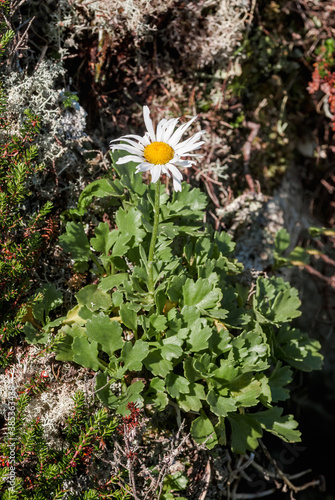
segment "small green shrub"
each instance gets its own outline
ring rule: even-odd
[[[26,109],[25,120],[18,132],[12,132],[10,124],[5,114],[6,98],[0,87],[1,116],[0,121],[0,182],[1,186],[0,197],[0,287],[1,295],[0,299],[1,321],[0,326],[1,338],[5,340],[15,334],[20,316],[19,308],[22,303],[22,299],[32,286],[31,274],[42,250],[48,233],[43,232],[46,228],[46,219],[52,208],[52,203],[48,201],[39,209],[29,205],[30,188],[29,183],[35,174],[43,170],[45,166],[36,163],[37,150],[33,142],[39,131],[39,120]],[[6,355],[2,354],[0,362],[4,366],[8,361]]]
[[[113,445],[113,436],[119,422],[110,416],[110,411],[103,409],[93,411],[85,405],[85,395],[81,392],[77,392],[74,398],[75,406],[72,413],[67,419],[62,429],[63,448],[51,445],[46,440],[40,418],[27,421],[25,411],[30,400],[27,391],[18,398],[15,404],[15,426],[12,433],[7,432],[4,439],[0,445],[0,491],[4,500],[23,500],[34,499],[39,500],[54,499],[83,500],[105,498],[121,500],[126,500],[131,497],[125,489],[119,487],[120,476],[108,474],[101,478],[101,474],[92,474],[93,468],[101,472],[104,467],[103,456]],[[15,481],[12,485],[8,479],[9,466],[13,451],[13,442],[15,453]],[[82,486],[78,488],[78,481]]]
[[[2,342],[2,352],[0,356],[0,366],[7,366],[12,354],[12,345],[7,340],[16,334],[20,313],[19,309],[22,303],[22,299],[31,287],[31,273],[36,263],[43,246],[43,230],[46,224],[46,217],[52,209],[52,204],[47,202],[40,208],[34,208],[35,203],[30,205],[30,182],[37,173],[43,170],[44,166],[36,163],[37,149],[34,142],[39,133],[39,119],[27,109],[24,114],[24,119],[22,123],[13,122],[7,108],[7,97],[0,82],[0,295],[0,309],[1,313],[0,328],[0,342]],[[14,35],[13,31],[7,29],[3,22],[0,26],[0,56],[4,56],[6,48]],[[6,2],[3,8],[9,7]]]

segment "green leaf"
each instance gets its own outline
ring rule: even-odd
[[[57,343],[55,349],[57,353],[56,360],[63,361],[73,361],[73,357],[75,353],[73,350],[73,341],[76,336],[84,336],[84,328],[75,323],[75,324],[71,326],[65,325],[62,329],[62,333],[64,333],[64,337],[59,341]]]
[[[218,248],[220,253],[225,256],[226,255],[230,254],[234,249],[236,245],[236,243],[232,241],[232,239],[230,235],[226,232],[223,231],[220,233],[215,232],[214,238],[215,244],[216,244]]]
[[[284,252],[288,247],[290,243],[290,236],[288,232],[285,228],[282,228],[276,233],[275,238],[275,247],[276,249],[280,254]]]
[[[127,304],[122,304],[120,307],[120,315],[122,323],[129,329],[134,332],[137,332],[137,313]]]
[[[156,376],[160,376],[164,378],[168,375],[168,373],[173,370],[173,366],[171,362],[163,358],[161,350],[156,348],[149,352],[148,356],[144,359],[143,363],[148,370]]]
[[[156,332],[156,333],[160,333],[164,332],[167,328],[167,319],[165,315],[158,315],[154,313],[150,317],[150,323]]]
[[[218,332],[213,332],[209,340],[209,349],[214,353],[218,355],[222,354],[230,350],[232,346],[230,342],[231,340],[231,336],[228,329],[224,327],[219,329],[220,322],[215,322]]]
[[[191,333],[187,341],[188,347],[190,351],[197,352],[208,349],[208,340],[212,333],[212,328],[209,327],[204,319],[200,318],[194,322],[191,329]]]
[[[125,394],[120,397],[121,402],[117,408],[117,413],[124,416],[130,412],[127,407],[128,403],[132,402],[142,404],[143,400],[141,393],[144,387],[144,383],[141,381],[136,381],[130,385],[127,389]]]
[[[203,378],[201,373],[197,370],[195,369],[194,364],[196,360],[195,358],[191,357],[186,357],[183,363],[184,367],[184,372],[186,377],[190,382],[194,382]]]
[[[126,370],[134,371],[140,371],[142,368],[143,359],[144,360],[148,353],[149,347],[147,343],[141,340],[137,340],[134,345],[130,342],[125,342],[120,356],[119,361],[123,361],[124,365],[122,369],[123,374]]]
[[[157,393],[153,393],[145,399],[145,403],[149,405],[151,404],[155,406],[156,407],[158,411],[162,411],[167,406],[169,402],[168,397],[166,393],[160,392],[155,392]]]
[[[73,361],[80,365],[93,370],[96,371],[101,367],[101,363],[98,360],[98,343],[94,341],[90,342],[83,336],[75,336],[73,342],[72,349],[74,353],[73,357]]]
[[[335,237],[335,229],[322,227],[323,228],[312,226],[310,228],[309,226],[309,231],[310,235],[314,238],[319,237],[319,236],[324,234],[324,235],[332,237]]]
[[[261,393],[261,385],[260,381],[254,378],[252,374],[244,374],[232,382],[230,386],[230,394],[234,401],[238,407],[248,407],[255,406],[258,404]]]
[[[128,244],[131,238],[131,235],[127,234],[118,233],[118,236],[113,247],[112,252],[112,256],[115,257],[123,257],[129,249],[130,248],[130,244]]]
[[[289,254],[286,259],[293,265],[304,265],[309,263],[310,261],[310,256],[307,251],[303,248],[299,246],[296,246]]]
[[[210,378],[212,373],[216,369],[216,365],[212,362],[212,357],[209,353],[205,353],[201,355],[199,356],[201,357],[195,357],[194,360],[194,369],[200,373],[205,380]]]
[[[213,245],[212,241],[207,235],[202,237],[198,237],[195,242],[192,254],[191,260],[195,259],[196,264],[199,270],[199,272],[203,272],[205,270],[210,273],[212,272],[214,265],[214,261],[207,260],[212,258]],[[206,276],[201,276],[206,279],[209,275],[207,274]],[[211,264],[209,268],[207,268],[207,263]]]
[[[218,420],[217,424],[215,426],[215,431],[217,435],[219,444],[223,446],[227,446],[227,437],[226,432],[225,417],[219,417]]]
[[[215,287],[214,283],[209,282],[209,280],[200,278],[195,282],[189,278],[185,283],[185,284],[182,288],[184,305],[195,306],[202,309],[210,309],[216,307],[220,301],[222,297],[222,293],[220,289]]]
[[[92,318],[93,314],[93,312],[89,310],[86,306],[82,306],[78,304],[68,312],[66,317],[64,318],[62,322],[65,326],[65,324],[70,324],[76,323],[81,326],[85,325],[88,319]]]
[[[94,340],[100,344],[103,351],[109,355],[111,355],[117,350],[122,348],[124,343],[122,336],[122,329],[120,325],[117,321],[111,321],[109,317],[102,313],[94,316],[86,322],[86,333],[90,340]]]
[[[167,492],[174,491],[180,491],[186,489],[188,483],[188,479],[187,478],[181,471],[178,471],[173,474],[170,474],[165,477],[163,484],[163,497],[162,499],[161,496],[159,500],[167,500],[167,496],[165,499],[164,496]],[[170,498],[176,498],[174,495]],[[180,497],[178,497],[179,499],[180,500]]]
[[[75,261],[82,261],[86,262],[90,259],[91,255],[90,246],[89,241],[85,233],[82,223],[67,222],[66,227],[66,234],[61,235],[59,239],[60,244],[64,251],[69,252]]]
[[[121,208],[117,212],[115,218],[117,226],[119,230],[122,234],[124,236],[134,237],[134,242],[139,243],[142,241],[146,234],[145,230],[142,227],[142,216],[140,212],[133,207],[131,207],[127,212]]]
[[[256,379],[259,381],[260,385],[260,389],[261,393],[259,397],[259,401],[266,407],[270,407],[273,401],[271,389],[269,384],[269,380],[268,375],[267,375],[263,373],[258,373],[260,374],[256,374]]]
[[[220,359],[220,366],[212,372],[211,376],[211,380],[218,389],[224,385],[228,386],[229,382],[233,381],[238,375],[239,371],[237,367],[236,367],[234,363],[227,359]]]
[[[300,300],[298,296],[298,291],[292,287],[291,289],[284,291],[279,292],[276,297],[274,301],[272,306],[274,317],[273,321],[278,323],[287,322],[301,315],[301,311],[297,310],[300,306]]]
[[[117,291],[112,293],[112,298],[113,306],[117,308],[120,307],[123,302],[123,293]]]
[[[188,306],[186,305],[182,308],[181,313],[182,317],[185,322],[189,328],[193,327],[193,324],[200,319],[201,315],[201,312],[194,306]]]
[[[117,403],[119,398],[114,394],[111,388],[111,383],[108,379],[108,373],[106,372],[99,371],[95,378],[96,382],[95,391],[98,397],[101,401],[106,407],[115,407]]]
[[[301,441],[301,433],[295,428],[299,425],[294,419],[292,415],[286,415],[282,416],[283,409],[278,407],[273,407],[273,408],[253,414],[253,418],[257,420],[262,427],[269,432],[279,437],[283,440],[287,442],[296,442]]]
[[[25,335],[26,341],[30,344],[36,345],[37,344],[45,344],[48,342],[49,336],[48,332],[46,332],[42,330],[41,331],[35,328],[31,323],[27,322],[24,326],[23,331]]]
[[[128,274],[126,273],[119,273],[113,275],[102,278],[98,286],[99,289],[106,292],[114,288],[117,288],[126,279],[128,279]]]
[[[118,164],[116,163],[119,158],[127,155],[127,152],[118,151],[116,152],[109,152],[113,162],[113,169],[116,170],[120,177],[119,184],[124,187],[127,188],[130,194],[136,193],[138,195],[142,198],[148,188],[142,179],[142,175],[138,174],[135,174],[136,164],[132,162],[128,162],[127,164]],[[113,182],[116,183],[116,181]]]
[[[188,387],[189,391],[187,394],[180,393],[178,397],[178,404],[183,411],[187,412],[191,411],[195,412],[199,412],[202,407],[202,400],[205,400],[206,398],[204,387],[203,385],[196,383],[190,383]]]
[[[264,342],[264,338],[263,333],[258,324],[255,326],[253,331],[244,331],[238,336],[231,339],[232,349],[229,353],[228,358],[232,364],[235,360],[236,365],[240,366],[240,371],[245,372],[258,371],[262,371],[269,367],[269,363],[268,359],[269,353],[269,348],[268,344]]]
[[[157,392],[165,392],[165,383],[163,379],[157,377],[153,377],[155,378],[152,378],[150,383],[149,388]]]
[[[165,339],[160,343],[156,343],[155,345],[158,346],[161,351],[161,354],[163,358],[169,361],[173,359],[181,357],[183,353],[183,349],[181,348],[182,342],[178,337],[172,338],[174,337],[170,337]]]
[[[275,403],[279,401],[288,399],[290,395],[289,389],[284,387],[292,382],[292,370],[287,366],[282,366],[282,362],[278,361],[274,369],[270,375],[269,380],[269,385],[271,390],[272,400]]]
[[[323,357],[319,351],[321,347],[319,342],[317,340],[309,338],[308,335],[301,332],[297,329],[291,329],[287,326],[282,326],[277,334],[275,352],[277,358],[286,362],[296,369],[308,372],[321,369],[323,362]]]
[[[215,415],[224,417],[228,415],[228,413],[236,410],[236,405],[235,401],[231,398],[222,396],[214,390],[210,390],[207,395],[207,401],[210,406],[211,410]]]
[[[90,310],[94,312],[100,309],[104,310],[108,310],[112,305],[112,301],[111,296],[107,293],[98,288],[98,285],[88,285],[83,288],[75,295],[78,302],[78,304],[86,306]]]
[[[61,292],[57,290],[54,284],[48,284],[37,290],[37,295],[42,294],[42,300],[34,303],[33,308],[33,314],[36,320],[37,320],[44,326],[49,319],[49,312],[61,305],[63,301]]]
[[[101,253],[108,256],[110,248],[111,248],[115,242],[118,236],[118,231],[114,230],[110,231],[109,226],[107,222],[100,222],[99,226],[95,230],[95,238],[91,238],[90,242],[93,247],[96,251]]]
[[[153,377],[151,381],[148,389],[145,395],[145,404],[152,404],[157,407],[158,410],[161,411],[167,406],[168,402],[168,398],[165,392],[165,384],[163,379],[157,377]]]
[[[207,199],[205,194],[201,190],[197,188],[193,188],[187,183],[183,181],[182,186],[183,188],[181,192],[173,192],[172,201],[167,203],[162,208],[163,214],[165,210],[167,210],[170,218],[182,215],[182,216],[195,219],[203,217],[203,212],[207,205]]]
[[[265,278],[261,277],[257,279],[256,289],[256,293],[254,297],[253,306],[256,318],[261,323],[272,323],[276,324],[290,321],[295,318],[301,315],[301,311],[297,310],[300,306],[300,301],[298,297],[298,291],[281,278]]]
[[[263,433],[260,423],[254,418],[254,415],[233,413],[227,416],[231,427],[232,434],[231,437],[231,448],[234,453],[245,454],[247,450],[251,451],[257,448],[258,444],[258,439],[262,437]]]
[[[86,186],[79,197],[78,206],[79,209],[83,208],[87,208],[92,202],[94,197],[101,198],[109,196],[119,197],[123,196],[123,190],[118,189],[116,183],[106,178],[105,178],[94,181]]]
[[[187,379],[179,375],[177,375],[173,373],[170,373],[166,376],[165,383],[167,391],[170,395],[173,398],[177,398],[181,394],[187,394],[189,391],[189,383]]]
[[[200,411],[201,415],[192,422],[190,431],[193,438],[197,443],[202,443],[206,442],[207,449],[213,449],[217,443],[218,445],[218,440],[212,423],[203,411]]]
[[[186,279],[185,275],[179,275],[181,276],[176,275],[178,276],[173,276],[170,281],[167,290],[167,294],[170,301],[178,303],[182,296],[182,287],[185,283]]]

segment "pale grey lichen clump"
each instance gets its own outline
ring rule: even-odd
[[[290,235],[290,242],[289,251],[293,249],[298,243],[299,236],[312,225],[317,225],[316,221],[309,216],[304,204],[302,187],[297,177],[292,170],[288,170],[282,181],[281,185],[274,191],[273,196],[266,196],[261,193],[247,192],[238,197],[231,203],[223,208],[217,209],[217,214],[225,224],[229,233],[236,243],[236,256],[244,265],[248,269],[252,269],[256,271],[263,271],[270,267],[274,264],[275,237],[277,232],[284,227]]]
[[[7,113],[13,128],[12,133],[16,133],[22,124],[24,117],[24,112],[27,108],[41,119],[41,132],[38,136],[36,144],[44,164],[67,155],[69,147],[73,142],[85,137],[86,113],[76,101],[70,110],[64,106],[64,89],[57,88],[60,80],[64,75],[65,71],[60,61],[43,60],[31,75],[21,72],[11,72],[5,79],[5,89],[7,96]]]
[[[88,7],[95,12],[95,28],[101,28],[112,34],[115,29],[121,37],[127,33],[133,33],[135,37],[134,42],[138,42],[141,38],[150,32],[156,30],[155,19],[158,15],[167,11],[176,2],[173,0],[98,0],[89,3]],[[151,16],[152,20],[148,21]]]
[[[87,397],[91,397],[91,394],[87,394],[89,384],[85,384],[84,377],[80,377],[78,371],[76,377],[70,382],[59,382],[55,377],[50,367],[53,354],[48,354],[42,358],[39,355],[39,349],[34,345],[30,345],[27,349],[26,355],[22,352],[17,352],[17,363],[12,366],[10,370],[0,374],[0,401],[8,402],[8,391],[10,387],[14,385],[16,392],[23,390],[24,385],[30,380],[33,375],[44,373],[49,384],[48,390],[46,390],[29,398],[29,402],[24,411],[24,417],[26,422],[31,422],[39,416],[43,431],[43,437],[49,445],[61,450],[64,443],[58,435],[58,430],[59,424],[64,423],[73,410],[75,406],[74,396],[77,391],[81,391],[85,393]],[[7,415],[8,411],[7,404],[3,402],[0,406],[0,415]]]
[[[228,56],[232,54],[239,44],[251,15],[250,10],[250,2],[246,0],[189,0],[181,4],[175,0],[101,0],[81,2],[81,11],[74,6],[70,10],[68,4],[61,0],[60,7],[63,16],[61,24],[62,28],[71,28],[70,34],[64,39],[64,47],[72,47],[76,45],[76,35],[81,35],[88,31],[97,32],[100,48],[107,42],[109,51],[117,53],[119,46],[125,38],[131,36],[134,47],[139,47],[143,41],[151,37],[155,31],[160,30],[162,38],[166,44],[171,46],[179,52],[179,60],[185,63],[185,70],[189,69],[188,65],[200,67],[217,62],[228,61]],[[91,17],[91,24],[87,27],[87,17]],[[161,22],[165,13],[169,14],[163,21],[163,28]]]
[[[85,111],[78,103],[74,103],[74,109],[70,111],[66,110],[59,122],[59,134],[64,136],[66,141],[73,141],[81,139],[85,136],[86,118],[87,113]]]
[[[217,214],[229,229],[228,231],[233,237],[236,242],[236,257],[244,264],[245,268],[261,271],[273,263],[273,254],[275,235],[278,230],[283,226],[283,212],[273,199],[269,199],[261,193],[257,193],[247,192],[238,197],[234,201],[224,208],[217,210]]]
[[[228,57],[232,54],[239,44],[245,30],[246,24],[249,19],[250,11],[249,3],[244,0],[196,0],[187,2],[184,9],[180,11],[180,18],[177,16],[172,22],[169,30],[167,36],[180,53],[180,57],[186,61],[196,60],[198,68],[215,62],[224,63],[228,61]],[[184,33],[181,29],[182,24],[188,28]],[[187,33],[192,33],[192,36],[187,36]]]

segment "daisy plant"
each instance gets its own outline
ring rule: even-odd
[[[200,158],[203,156],[196,153],[190,153],[199,149],[205,143],[201,139],[205,131],[199,131],[189,138],[185,140],[181,141],[182,136],[190,127],[197,117],[194,117],[190,120],[176,129],[179,118],[160,120],[155,131],[148,106],[143,106],[143,113],[144,121],[147,130],[143,137],[133,134],[129,134],[121,137],[110,142],[110,147],[112,151],[116,150],[127,151],[127,155],[118,159],[116,164],[125,164],[131,162],[137,163],[136,173],[141,172],[150,171],[151,177],[151,181],[156,184],[153,228],[148,260],[149,280],[149,293],[153,294],[154,289],[153,274],[153,258],[157,235],[159,220],[160,198],[160,178],[162,174],[166,174],[170,179],[172,175],[174,189],[178,192],[182,190],[181,181],[183,177],[177,167],[188,168],[196,161],[183,158],[184,156],[196,158]],[[116,141],[121,141],[120,144],[114,145]]]
[[[243,266],[234,256],[234,243],[225,231],[218,232],[203,219],[208,200],[201,190],[181,181],[182,175],[178,169],[192,165],[202,144],[202,130],[182,142],[182,136],[194,122],[194,118],[177,128],[177,119],[161,120],[155,130],[145,105],[144,119],[147,130],[144,136],[127,135],[111,143],[112,168],[109,176],[92,182],[81,192],[77,207],[64,214],[66,228],[59,240],[61,247],[71,255],[74,272],[87,275],[88,284],[77,289],[73,301],[76,305],[61,318],[52,319],[53,311],[59,304],[59,293],[54,286],[45,289],[31,306],[31,321],[24,328],[27,341],[35,344],[53,342],[57,361],[72,362],[96,372],[96,395],[104,405],[122,415],[127,414],[130,401],[144,406],[149,415],[159,411],[170,420],[172,410],[176,412],[176,423],[185,417],[194,440],[211,448],[220,444],[242,454],[257,447],[259,438],[267,431],[288,442],[300,441],[300,434],[293,416],[284,413],[281,403],[290,397],[289,386],[296,370],[309,372],[322,366],[319,343],[290,325],[300,314],[298,292],[281,278],[260,276],[256,281],[243,272]],[[174,189],[170,197],[160,179],[162,174],[172,177]],[[137,172],[150,171],[153,184],[145,183]]]

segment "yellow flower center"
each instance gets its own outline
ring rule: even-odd
[[[164,142],[157,141],[152,143],[145,147],[144,152],[144,156],[147,162],[158,165],[163,165],[168,163],[174,156],[174,151],[171,146],[170,146]]]

